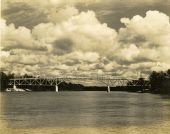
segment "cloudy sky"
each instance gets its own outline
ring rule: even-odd
[[[138,77],[140,72],[145,78],[152,71],[167,70],[170,66],[170,0],[88,0],[1,0],[1,10],[2,16],[0,22],[1,31],[0,62],[1,71],[13,73],[20,75],[27,73],[28,74],[55,76],[64,73],[79,73],[87,75],[101,74],[111,74],[117,76],[132,78]]]

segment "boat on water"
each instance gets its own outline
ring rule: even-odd
[[[31,92],[33,90],[27,89],[23,89],[27,92]]]
[[[14,88],[7,88],[6,91],[9,92],[30,92],[32,90],[28,89],[25,89],[17,88],[15,84],[13,87]]]
[[[25,92],[25,90],[24,89],[16,88],[18,89],[11,88],[7,88],[6,91],[9,92]]]

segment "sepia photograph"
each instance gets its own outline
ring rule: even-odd
[[[0,22],[0,124],[0,134],[170,134],[170,0],[0,0],[0,7],[1,11]]]

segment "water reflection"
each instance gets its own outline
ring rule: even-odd
[[[1,112],[0,117],[2,122],[6,121],[9,128],[30,128],[53,127],[58,127],[65,126],[63,127],[76,126],[94,127],[107,126],[127,126],[131,125],[134,126],[143,125],[148,125],[162,122],[166,120],[170,120],[170,100],[169,96],[164,96],[149,94],[130,93],[122,92],[113,92],[109,93],[101,92],[62,92],[58,93],[48,92],[42,93],[44,92],[35,93],[29,92],[31,93],[1,93],[1,99],[3,103]]]
[[[165,93],[164,95],[160,95],[162,99],[167,99],[168,101],[168,98],[170,102],[170,94],[166,95]]]

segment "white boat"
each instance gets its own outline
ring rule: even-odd
[[[26,92],[31,92],[31,90],[29,89],[25,89]]]

